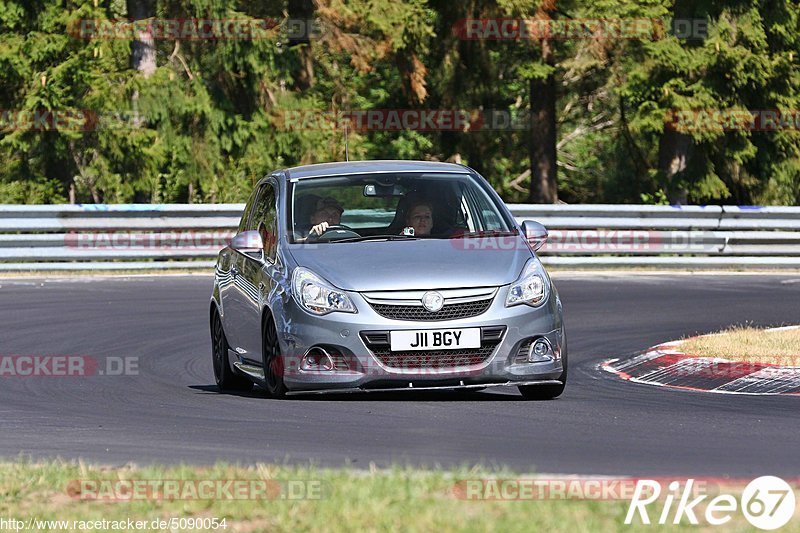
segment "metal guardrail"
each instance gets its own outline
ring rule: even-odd
[[[676,268],[800,268],[800,207],[667,206],[615,205],[545,205],[511,204],[510,208],[518,220],[533,219],[545,225],[550,231],[550,239],[540,253],[545,264],[571,267],[621,267],[638,266]],[[93,205],[0,206],[0,271],[67,270],[210,269],[217,253],[232,236],[239,222],[244,204],[188,205],[151,205],[141,204]]]
[[[735,268],[800,268],[800,207],[702,206],[578,205],[517,205],[509,206],[519,221],[531,217],[550,229],[550,240],[542,251],[543,262],[551,265],[585,267],[604,267],[635,266],[696,269]]]

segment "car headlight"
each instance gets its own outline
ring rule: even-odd
[[[333,312],[357,313],[356,309],[349,297],[343,292],[335,288],[311,271],[305,268],[299,267],[293,271],[292,279],[293,295],[298,304],[306,310],[314,314],[323,315]]]
[[[521,304],[525,304],[536,307],[542,304],[547,298],[549,291],[549,279],[540,262],[536,259],[532,259],[528,263],[517,281],[510,286],[506,300],[506,306],[508,307]]]

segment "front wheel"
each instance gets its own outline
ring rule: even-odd
[[[219,314],[215,310],[212,320],[211,328],[212,344],[213,367],[216,384],[221,391],[237,391],[246,392],[252,389],[253,383],[248,379],[235,373],[231,367],[228,358],[228,354],[229,346],[226,339]]]
[[[281,398],[285,397],[287,390],[284,381],[284,361],[282,356],[276,328],[272,319],[267,319],[264,324],[262,337],[263,341],[262,355],[264,375],[264,384],[269,395],[275,398]]]

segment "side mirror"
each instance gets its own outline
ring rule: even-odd
[[[536,251],[544,245],[548,238],[548,231],[541,223],[530,220],[525,220],[522,224],[522,230],[526,239],[529,243],[534,251]]]
[[[256,230],[249,230],[238,233],[234,236],[229,247],[239,252],[248,255],[257,259],[263,260],[264,243],[260,233]]]

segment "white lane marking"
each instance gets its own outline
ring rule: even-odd
[[[789,330],[800,329],[800,325],[789,325],[791,326],[786,326],[774,328],[765,329],[764,332],[770,333],[773,332],[788,331]]]

